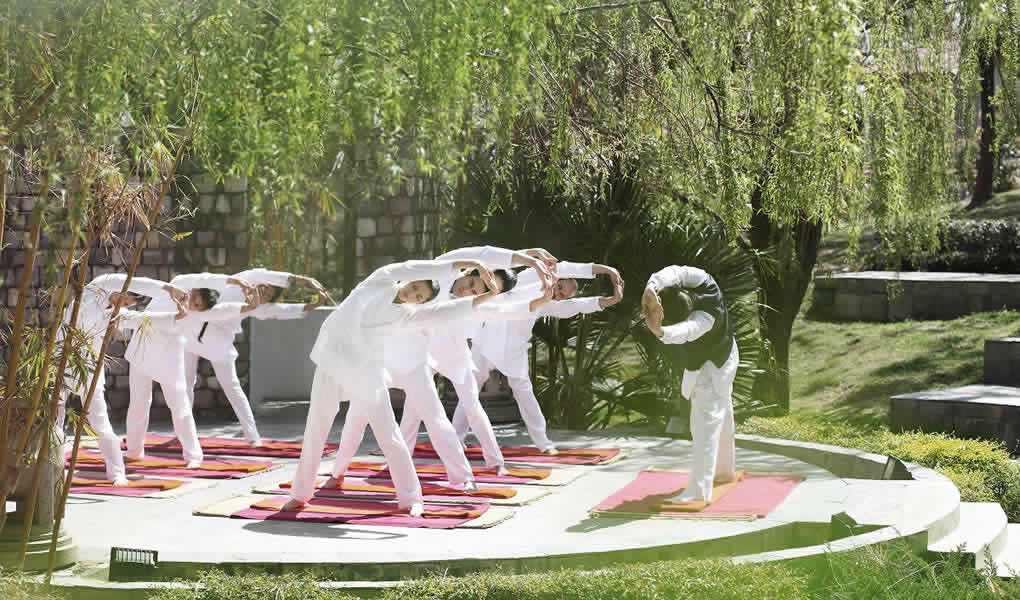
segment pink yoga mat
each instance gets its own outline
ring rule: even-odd
[[[130,486],[121,486],[105,485],[105,480],[91,480],[75,477],[72,482],[70,493],[119,496],[142,497],[162,491],[166,488],[175,489],[184,482],[172,480],[132,480]]]
[[[297,441],[271,440],[263,440],[263,446],[252,448],[245,439],[218,437],[200,437],[199,441],[204,453],[208,455],[225,455],[288,458],[299,458],[303,442]],[[154,434],[147,434],[145,440],[145,449],[149,452],[163,452],[175,454],[181,453],[182,449],[178,439],[174,436]],[[334,454],[338,448],[338,444],[326,444],[322,456],[328,456]],[[121,448],[126,450],[126,444],[122,443]]]
[[[183,459],[147,455],[142,460],[141,464],[125,459],[126,473],[131,474],[170,477],[214,479],[228,479],[241,478],[270,468],[275,464],[268,461],[255,461],[244,459],[204,458],[201,469],[186,469]],[[90,450],[80,450],[76,464],[76,468],[83,471],[105,471],[106,467],[101,454]]]
[[[782,503],[803,478],[795,475],[757,475],[748,473],[743,481],[738,482],[730,492],[699,512],[688,514],[725,516],[766,516]],[[688,485],[689,473],[665,471],[641,471],[635,479],[594,507],[591,512],[614,512],[632,514],[663,514],[651,508],[682,491]]]
[[[550,455],[542,453],[538,448],[527,446],[505,446],[500,449],[506,461],[520,460],[532,463],[576,465],[597,465],[615,458],[620,452],[619,448],[560,449],[558,455]],[[417,443],[415,448],[413,456],[417,458],[438,458],[438,454],[430,443]],[[480,446],[470,444],[465,450],[468,460],[483,460],[483,454]]]
[[[493,471],[485,467],[472,467],[475,482],[480,483],[511,484],[526,484],[530,482],[548,477],[550,471],[542,468],[526,469],[511,467],[509,475],[500,476]],[[373,479],[379,478],[392,479],[389,470],[385,469],[380,471],[363,468],[360,465],[381,465],[382,463],[374,463],[354,461],[344,474],[347,477],[355,477]],[[420,481],[439,481],[448,479],[445,469],[441,463],[415,464],[418,477]]]
[[[449,502],[452,497],[459,502],[470,498],[474,501],[481,503],[489,501],[485,495],[469,495],[450,485],[441,484],[434,482],[426,482],[422,484],[425,501],[442,502]],[[339,499],[350,498],[366,498],[396,500],[395,490],[342,489],[316,487],[314,497]],[[392,480],[379,478],[368,479],[349,477],[344,478],[344,485],[361,486],[394,486]],[[290,493],[290,482],[283,482],[272,492],[277,494],[286,495]],[[512,496],[507,488],[490,485],[488,488],[505,492],[499,497]],[[486,483],[478,486],[480,493],[486,489]],[[442,493],[445,489],[449,493]]]
[[[311,507],[315,505],[354,510],[363,509],[371,510],[386,509],[406,514],[378,515],[358,515],[324,514],[305,512],[284,512],[255,508],[243,509],[232,514],[232,518],[239,518],[259,520],[278,520],[317,523],[344,523],[366,525],[419,528],[450,529],[467,522],[471,518],[435,517],[428,517],[429,512],[469,512],[484,513],[488,508],[488,503],[466,504],[460,505],[461,511],[452,510],[450,505],[425,504],[426,516],[414,518],[398,509],[396,502],[373,500],[334,499],[312,498],[308,503]],[[273,498],[285,502],[289,497],[282,496]]]

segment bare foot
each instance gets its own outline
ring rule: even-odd
[[[506,465],[499,465],[496,469],[496,471],[497,475],[501,476],[505,476],[509,475],[509,470],[504,466]]]
[[[188,461],[185,467],[187,469],[197,469],[201,467],[202,461],[200,460],[190,460],[192,461]]]
[[[341,489],[343,482],[343,476],[337,477],[330,476],[322,485],[321,488],[332,488]]]
[[[252,440],[248,441],[249,446],[253,448],[260,448],[264,446],[264,444],[262,440]]]
[[[304,507],[305,503],[291,498],[288,502],[283,505],[280,509],[281,512],[290,512],[297,511]]]
[[[463,485],[462,490],[467,493],[477,492],[478,488],[477,483],[473,480],[467,480]]]
[[[548,455],[551,456],[555,456],[559,454],[559,452],[557,448],[553,447],[550,447],[543,450],[542,449],[542,454]]]
[[[112,482],[114,486],[121,487],[127,487],[130,483],[126,476],[117,476]]]
[[[409,515],[416,518],[422,516],[424,512],[424,507],[422,503],[416,502],[409,507]]]

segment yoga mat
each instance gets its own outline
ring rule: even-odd
[[[199,437],[204,454],[285,458],[299,458],[303,442],[297,441],[263,440],[263,445],[259,447],[251,447],[245,439],[217,437]],[[181,454],[182,448],[178,439],[174,436],[154,434],[147,434],[145,440],[145,451],[150,452],[161,452],[175,454]],[[336,453],[339,444],[326,444],[322,456],[329,456]],[[122,449],[126,449],[126,444],[122,443]]]
[[[278,509],[290,499],[285,496],[246,495],[229,499],[197,509],[192,513],[199,516],[215,516],[262,520],[279,520],[315,523],[345,523],[349,524],[439,529],[462,528],[486,528],[491,527],[511,517],[514,513],[508,508],[492,508],[486,503],[452,505],[426,503],[423,517],[411,517],[393,501],[313,498],[301,511],[282,512]]]
[[[153,456],[147,456],[139,460],[125,459],[125,466],[128,474],[170,477],[217,479],[236,479],[271,470],[280,466],[270,462],[241,459],[205,458],[201,466],[195,469],[187,469],[184,459]],[[76,463],[77,468],[84,471],[106,471],[105,463],[101,453],[80,449]]]
[[[130,480],[128,486],[117,486],[108,480],[90,477],[83,474],[73,478],[69,492],[73,494],[81,494],[149,498],[176,498],[190,492],[209,487],[214,484],[208,481],[183,481],[171,479],[163,479],[143,478]]]
[[[623,458],[627,455],[617,448],[558,448],[558,455],[550,455],[542,453],[537,447],[519,446],[500,447],[505,461],[540,464],[590,465],[610,464]],[[413,456],[417,458],[438,458],[438,454],[429,442],[416,444]],[[485,460],[480,446],[470,445],[465,448],[465,454],[469,460]]]
[[[714,486],[712,502],[665,503],[666,499],[680,493],[688,485],[689,473],[672,471],[641,471],[635,479],[591,509],[589,513],[595,517],[652,518],[681,518],[753,519],[766,516],[780,504],[804,478],[789,474],[744,474],[743,478],[733,482]]]
[[[497,475],[496,470],[487,467],[473,466],[472,471],[476,482],[506,485],[530,485],[559,486],[574,481],[585,473],[581,470],[530,468],[508,467],[509,475]],[[345,472],[345,476],[367,478],[391,478],[384,462],[352,461]],[[441,463],[416,463],[415,467],[420,481],[446,481],[446,471]]]
[[[470,494],[444,483],[424,482],[422,486],[425,502],[458,503],[486,501],[493,505],[514,506],[525,505],[549,494],[548,490],[533,486],[514,488],[480,485],[478,490]],[[345,477],[341,488],[325,488],[321,487],[325,480],[318,480],[314,497],[327,498],[353,498],[396,499],[393,481],[386,479],[369,479]],[[289,480],[276,485],[257,487],[252,491],[256,493],[279,495],[288,494],[291,484]]]

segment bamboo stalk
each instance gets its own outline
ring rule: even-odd
[[[49,367],[53,348],[56,341],[56,335],[62,322],[62,318],[66,297],[66,293],[73,267],[74,257],[78,242],[78,235],[72,233],[72,240],[67,259],[63,280],[57,297],[56,312],[48,333],[40,373],[39,380],[33,393],[27,424],[22,431],[17,444],[17,456],[21,455],[25,450],[32,429],[35,425],[35,417],[43,391],[49,380]],[[71,223],[71,231],[75,233],[79,225],[79,217],[74,216]]]
[[[10,429],[14,400],[14,393],[17,388],[17,369],[19,364],[28,294],[28,288],[31,281],[40,234],[42,217],[42,208],[40,204],[33,213],[24,269],[19,288],[18,302],[16,306],[10,339],[10,350],[6,386],[3,399],[4,404],[0,419],[0,433],[3,441],[0,445],[0,467],[6,469],[8,458],[8,440],[10,440]],[[10,491],[3,488],[0,492],[0,531],[6,521],[6,500]]]
[[[74,257],[79,237],[76,233],[80,223],[79,212],[72,207],[73,213],[70,229],[72,237],[71,245],[68,251],[63,281],[57,298],[55,314],[49,331],[38,381],[33,395],[27,423],[21,433],[16,448],[16,457],[23,456],[36,421],[36,415],[42,394],[49,380],[49,368],[57,333],[61,325],[67,290],[74,265]],[[42,444],[37,456],[26,510],[25,525],[19,557],[19,569],[23,566],[28,540],[35,511],[35,504],[38,497],[38,490],[41,473],[41,461],[48,459],[49,445],[48,435]],[[66,354],[61,363],[66,367]],[[48,431],[44,427],[42,432]]]
[[[17,570],[23,570],[27,552],[27,548],[35,512],[42,472],[42,465],[48,461],[51,442],[43,429],[43,438],[40,443],[40,447],[32,473],[32,481],[27,504],[23,532],[17,562]]]
[[[50,584],[56,559],[56,549],[60,526],[62,521],[80,444],[84,420],[79,420],[75,430],[75,437],[69,461],[65,483],[60,500],[56,507],[56,516],[51,538],[48,567],[45,581],[48,588]],[[158,194],[148,216],[147,231],[154,226],[164,199],[169,191],[181,162],[188,139],[182,139],[179,143],[173,162],[168,172],[164,177]],[[98,364],[105,360],[106,351],[116,329],[116,320],[120,310],[120,304],[116,303],[99,352],[96,359]],[[121,293],[126,294],[141,257],[142,251],[147,241],[148,235],[142,235],[133,255]],[[83,401],[82,413],[87,415],[99,378],[100,370],[96,369],[92,376],[87,394]]]
[[[6,211],[7,185],[8,164],[7,159],[7,152],[4,150],[0,150],[0,253],[2,253],[4,246],[4,238]]]

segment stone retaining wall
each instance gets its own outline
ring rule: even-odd
[[[247,216],[248,194],[245,178],[230,178],[220,184],[204,175],[194,175],[183,186],[187,193],[175,193],[167,201],[168,209],[183,205],[195,211],[191,218],[172,224],[173,231],[191,234],[176,240],[168,233],[151,232],[147,234],[122,231],[117,234],[129,240],[148,235],[136,274],[166,281],[181,273],[202,272],[235,273],[247,267],[249,255],[249,240]],[[0,300],[10,309],[17,304],[18,286],[24,271],[25,256],[24,241],[27,237],[29,216],[38,199],[26,182],[8,178],[4,241],[9,246],[0,253]],[[122,359],[126,341],[114,341],[109,348],[110,363],[106,371],[106,396],[113,422],[122,421],[125,416],[129,397],[128,364]],[[229,416],[233,413],[207,361],[201,360],[195,399],[195,416],[212,418]],[[29,314],[41,308],[37,314],[46,323],[52,318],[44,292],[55,284],[58,274],[44,272],[45,263],[54,261],[39,256],[36,261],[28,300]],[[123,272],[131,257],[131,248],[101,248],[95,245],[90,252],[88,280],[106,273]],[[244,336],[238,340],[238,371],[243,384],[247,385],[248,359],[246,325]],[[153,419],[169,420],[169,413],[158,386],[154,386]],[[40,251],[52,254],[67,241],[42,239]]]
[[[825,317],[842,320],[882,322],[910,319],[923,320],[955,318],[969,314],[1007,309],[1020,309],[1020,275],[959,273],[896,272],[874,271],[815,276],[815,280],[812,310]]]
[[[1011,337],[998,339],[986,340],[984,350],[984,383],[995,385],[1020,387],[1020,338]]]

